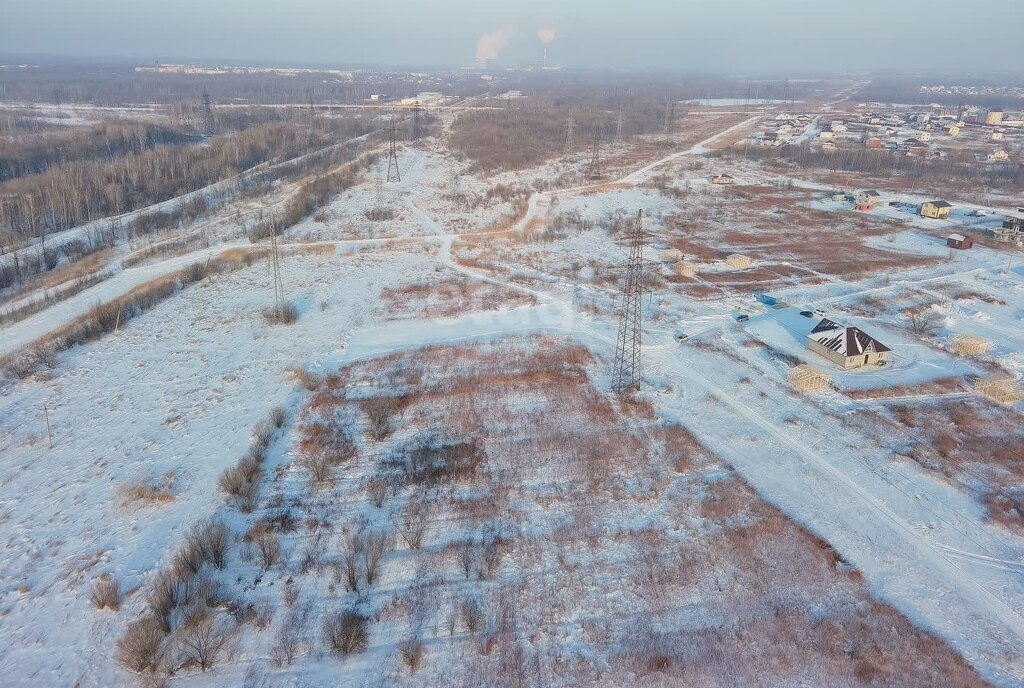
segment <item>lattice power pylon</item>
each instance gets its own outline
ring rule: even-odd
[[[596,129],[594,134],[590,161],[587,168],[587,176],[591,179],[597,179],[601,177],[600,144],[600,129]]]
[[[400,182],[401,180],[397,155],[397,123],[393,118],[390,123],[389,138],[389,155],[387,177],[387,182]]]
[[[637,214],[632,230],[630,253],[623,289],[621,316],[618,333],[612,387],[615,392],[622,393],[640,389],[642,376],[640,355],[641,351],[642,299],[643,244],[642,209]]]
[[[617,120],[615,138],[615,143],[617,144],[621,143],[623,139],[624,129],[624,115],[621,111],[618,113]]]
[[[566,124],[566,133],[565,142],[563,150],[563,155],[567,157],[573,154],[574,150],[574,129],[575,127],[573,118],[569,117]]]

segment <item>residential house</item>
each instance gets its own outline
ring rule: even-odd
[[[952,208],[951,204],[943,200],[937,200],[922,203],[920,209],[920,216],[935,219],[948,219]]]
[[[1009,160],[1009,155],[1006,150],[1002,149],[998,149],[992,153],[987,156],[987,162],[1005,162]]]
[[[874,364],[882,366],[891,360],[892,350],[888,347],[859,328],[850,326],[843,326],[824,317],[814,328],[808,336],[808,348],[826,358],[843,369],[852,369]]]
[[[720,174],[718,175],[713,175],[711,178],[711,184],[724,185],[733,184],[734,178],[727,174]]]

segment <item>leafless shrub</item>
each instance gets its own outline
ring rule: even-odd
[[[312,391],[317,389],[322,386],[325,380],[324,376],[318,373],[302,368],[293,368],[292,371],[299,383],[307,390]]]
[[[364,216],[369,220],[375,222],[390,220],[394,218],[394,211],[392,208],[384,207],[374,207],[364,211]]]
[[[468,580],[477,567],[478,555],[478,550],[477,545],[472,539],[466,539],[457,542],[455,546],[459,565],[461,571]]]
[[[298,320],[298,310],[296,306],[289,302],[285,302],[279,307],[272,307],[264,308],[261,313],[265,321],[269,324],[283,324],[287,325],[292,324]]]
[[[159,620],[150,616],[146,616],[129,624],[124,633],[117,641],[117,661],[126,668],[135,672],[146,672],[155,671],[160,665],[165,653],[165,641],[167,634]]]
[[[915,335],[926,337],[934,336],[938,329],[942,319],[941,315],[930,308],[918,308],[914,309],[907,309],[905,312],[910,321],[912,330]]]
[[[384,502],[388,494],[389,488],[387,481],[379,478],[373,478],[367,482],[366,490],[371,503],[377,508],[382,508]]]
[[[467,630],[471,635],[475,635],[482,629],[484,620],[484,612],[479,602],[469,599],[464,599],[460,605],[460,613],[463,623]]]
[[[251,452],[239,460],[235,465],[228,468],[221,474],[218,480],[218,484],[221,490],[235,500],[237,506],[244,513],[251,511],[255,506],[258,489],[258,483],[262,473],[261,463],[263,455],[259,452],[255,453]]]
[[[408,667],[411,672],[416,672],[421,665],[424,653],[424,645],[422,641],[419,637],[413,636],[402,640],[399,645],[399,650],[404,663]]]
[[[294,584],[293,580],[290,576],[286,581],[284,588],[283,601],[286,607],[292,607],[298,599],[299,592],[297,587]]]
[[[90,597],[90,600],[97,609],[109,609],[116,612],[120,607],[122,596],[119,584],[117,580],[107,574],[102,574],[94,583]]]
[[[299,462],[309,473],[310,480],[314,487],[322,485],[328,482],[332,476],[332,464],[327,454],[322,452],[305,455]]]
[[[274,427],[268,423],[259,423],[254,427],[253,434],[253,445],[264,450],[268,448],[273,438],[274,432]]]
[[[206,560],[202,551],[198,543],[193,541],[190,536],[172,558],[174,568],[190,577],[198,573],[201,569]]]
[[[343,555],[343,561],[346,591],[353,592],[358,590],[360,577],[359,572],[360,567],[359,563],[363,557],[365,545],[364,541],[361,535],[357,534],[350,534],[346,539],[346,545]]]
[[[382,396],[365,399],[361,403],[361,407],[368,420],[367,429],[372,440],[383,441],[393,432],[392,419],[398,408],[397,400],[393,397]]]
[[[422,499],[411,500],[406,507],[402,520],[395,522],[396,528],[404,541],[409,548],[416,550],[421,548],[426,531],[430,521],[430,505]]]
[[[301,553],[299,570],[300,574],[307,574],[310,570],[322,567],[323,545],[322,535],[318,532],[308,541],[304,545]]]
[[[377,532],[369,535],[365,538],[363,553],[363,559],[365,579],[368,585],[372,586],[377,578],[379,573],[380,566],[384,556],[391,543],[391,537],[389,533],[381,532]]]
[[[226,650],[234,635],[235,628],[232,622],[222,617],[216,617],[209,615],[203,615],[182,626],[175,635],[186,663],[198,666],[201,671],[206,671],[213,667],[221,654]]]
[[[269,421],[272,426],[279,429],[283,426],[287,416],[286,409],[282,406],[278,406],[271,410],[269,417]]]
[[[330,650],[338,654],[347,655],[365,650],[368,644],[368,619],[353,609],[348,609],[328,616],[323,625],[323,634],[324,640]]]
[[[147,605],[153,614],[161,623],[164,632],[168,632],[172,629],[171,618],[174,609],[184,602],[188,594],[188,583],[181,572],[176,567],[161,570],[157,575],[152,588],[147,598]]]
[[[259,554],[260,561],[264,569],[268,569],[275,565],[280,559],[281,555],[281,548],[279,539],[276,533],[268,530],[264,530],[257,535],[254,540]]]
[[[266,670],[264,666],[261,662],[251,662],[248,667],[243,677],[241,688],[270,688],[266,674]]]
[[[304,642],[299,631],[299,619],[297,615],[291,614],[286,619],[277,632],[275,643],[271,650],[271,659],[276,666],[291,665],[301,650]]]

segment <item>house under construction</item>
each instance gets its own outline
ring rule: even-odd
[[[832,386],[832,381],[831,377],[819,368],[805,364],[801,364],[789,368],[788,375],[789,382],[797,388],[804,392],[818,391],[831,388]]]

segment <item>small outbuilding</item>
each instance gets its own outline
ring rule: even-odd
[[[860,191],[856,196],[856,209],[860,211],[870,211],[874,209],[880,200],[881,194],[875,190]]]
[[[726,185],[734,183],[734,178],[732,176],[725,174],[719,174],[711,177],[711,184]]]
[[[882,365],[891,360],[892,350],[881,342],[856,327],[844,326],[824,317],[808,336],[808,348],[826,358],[843,369],[853,369],[873,364]]]
[[[822,370],[813,366],[801,364],[790,368],[788,372],[788,381],[797,388],[804,392],[809,392],[827,389],[832,387],[832,379]]]
[[[743,269],[751,266],[752,262],[751,258],[742,254],[732,254],[726,257],[725,261],[728,266],[737,269]]]
[[[695,263],[684,261],[680,261],[675,266],[675,271],[677,275],[685,277],[692,277],[696,275],[698,270]]]
[[[943,200],[937,200],[922,203],[920,209],[920,216],[936,219],[948,219],[952,207],[951,204]]]
[[[957,233],[949,235],[946,242],[947,246],[954,249],[970,249],[973,245],[973,240],[971,236]]]

